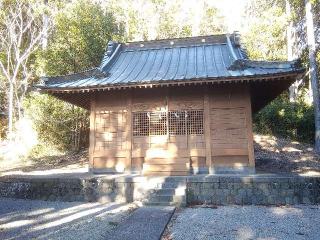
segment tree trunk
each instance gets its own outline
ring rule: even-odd
[[[10,80],[9,84],[8,101],[8,139],[12,139],[13,127],[13,114],[14,108],[13,110],[14,93],[14,87],[12,82]]]
[[[44,30],[43,34],[42,41],[41,40],[42,49],[45,50],[47,49],[48,39],[48,15],[45,13],[44,12],[43,19]],[[45,7],[46,6],[48,5],[48,0],[44,0]]]
[[[291,8],[289,0],[286,0],[286,15],[289,22],[288,21],[287,29],[286,34],[287,32],[287,60],[289,61],[293,60],[293,45],[294,41],[293,36],[293,25],[291,17]],[[289,98],[290,102],[296,102],[298,93],[298,85],[296,80],[290,87],[289,90]]]
[[[309,53],[309,60],[310,76],[312,88],[313,98],[314,109],[315,121],[315,149],[317,153],[320,153],[320,120],[319,97],[319,86],[317,76],[316,50],[315,43],[313,20],[312,8],[310,0],[305,0],[306,21],[307,31],[307,38]]]

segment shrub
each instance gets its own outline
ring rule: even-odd
[[[313,106],[309,106],[301,100],[295,103],[289,102],[288,98],[285,94],[280,96],[273,101],[259,112],[255,114],[253,119],[254,125],[254,130],[259,133],[264,134],[271,134],[277,136],[285,137],[294,140],[310,143],[314,141],[314,117]]]
[[[26,115],[32,120],[34,127],[37,131],[40,142],[40,144],[48,145],[48,144],[53,146],[60,150],[79,150],[80,148],[88,146],[89,128],[89,113],[85,110],[57,99],[51,96],[34,92],[27,97],[24,106]]]

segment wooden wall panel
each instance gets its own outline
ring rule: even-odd
[[[233,146],[232,148],[247,148],[248,141],[247,136],[247,131],[248,131],[246,123],[245,114],[245,108],[228,108],[211,108],[211,125],[212,147],[213,149],[218,148],[230,148],[229,144]]]
[[[131,145],[130,136],[131,133],[128,128],[128,124],[131,121],[128,118],[130,108],[130,104],[128,104],[130,93],[126,92],[116,91],[118,92],[98,93],[96,96],[94,116],[95,114],[94,133],[94,140],[95,142],[93,152],[93,168],[101,168],[116,172],[131,168],[131,156],[130,149]]]
[[[212,89],[210,97],[210,124],[211,142],[212,164],[216,165],[237,166],[235,165],[249,166],[250,146],[250,132],[252,135],[251,120],[251,111],[247,111],[250,107],[250,94],[246,86],[239,86],[236,88],[221,88]]]
[[[202,168],[206,167],[206,157],[191,157],[190,159],[191,163],[191,167],[196,168]]]
[[[144,161],[144,157],[132,157],[132,168],[136,170],[137,171],[141,171],[143,166]]]
[[[181,89],[177,88],[170,89],[168,99],[168,109],[171,110],[178,110],[197,109],[203,109],[204,105],[203,100],[204,96],[203,95],[203,90],[204,89],[195,87],[193,88],[188,87],[181,91]]]
[[[101,168],[106,169],[115,170],[118,172],[123,172],[125,169],[126,159],[127,158],[123,157],[103,156],[101,157],[94,157],[93,163],[94,168],[98,168],[97,169]]]
[[[201,167],[215,165],[247,165],[254,166],[254,160],[252,138],[252,127],[250,95],[247,85],[239,85],[233,87],[229,85],[217,85],[219,86],[187,87],[144,89],[135,89],[128,91],[117,91],[97,94],[91,106],[90,126],[92,130],[90,134],[90,165],[95,168],[118,167],[122,164],[128,169],[133,168],[140,169],[144,163],[149,164],[148,161],[163,162],[167,161],[171,162],[188,159],[196,167]],[[134,112],[193,110],[203,110],[204,126],[204,134],[178,135],[178,133],[159,136],[155,135],[147,136],[133,136],[132,129],[132,116]],[[152,157],[156,152],[160,155]]]
[[[132,110],[133,112],[144,111],[166,111],[166,93],[165,89],[160,89],[156,90],[152,89],[134,89],[132,93]]]
[[[213,156],[212,159],[214,166],[221,166],[240,167],[244,167],[248,166],[248,156],[229,156],[225,155],[227,156]]]
[[[114,92],[111,91],[107,93],[103,92],[97,93],[96,98],[96,109],[98,110],[102,109],[103,110],[107,110],[126,109],[129,92],[118,91],[114,91]]]

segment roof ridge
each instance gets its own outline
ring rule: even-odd
[[[180,48],[196,47],[207,46],[212,46],[227,45],[227,43],[212,43],[196,44],[196,43],[192,45],[175,45],[160,47],[153,46],[149,47],[143,47],[145,46],[138,48],[125,48],[121,51],[123,52],[140,51],[157,50],[165,49]]]
[[[146,41],[128,42],[123,45],[125,45],[127,49],[146,48],[158,47],[159,48],[174,46],[191,46],[196,44],[200,45],[205,44],[214,44],[212,43],[221,44],[225,44],[227,43],[226,34],[219,34],[221,35],[216,35],[200,36],[192,37],[176,38],[166,39],[154,40]]]
[[[127,44],[136,43],[153,42],[167,41],[174,40],[191,39],[205,38],[212,37],[220,37],[225,36],[228,34],[226,33],[223,33],[219,34],[204,35],[194,36],[181,37],[169,38],[154,39],[150,40],[136,41],[131,41],[127,42]]]

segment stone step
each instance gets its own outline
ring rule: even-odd
[[[189,163],[180,163],[162,164],[158,164],[144,163],[143,166],[143,172],[168,172],[181,172],[185,173],[189,172]]]
[[[142,183],[138,185],[136,185],[137,188],[141,188],[146,189],[152,191],[152,190],[157,191],[158,191],[162,189],[175,189],[179,190],[182,189],[186,189],[186,183],[184,182],[148,182],[146,183]]]
[[[156,188],[164,189],[169,188],[169,189],[176,188],[174,189],[178,188],[183,187],[185,188],[186,187],[186,183],[184,182],[164,182],[162,183],[158,183],[156,186]]]
[[[162,172],[158,171],[153,171],[143,170],[142,173],[144,176],[185,176],[189,175],[190,170],[184,171],[160,171]]]
[[[175,195],[176,191],[176,189],[174,188],[159,188],[161,189],[156,189],[154,192],[155,194],[160,195]]]
[[[186,206],[186,202],[172,202],[174,201],[168,202],[163,202],[157,201],[159,202],[153,201],[143,201],[142,204],[146,206],[169,206],[184,207]]]
[[[165,195],[176,195],[178,196],[185,195],[185,192],[186,188],[184,187],[180,187],[176,188],[163,188],[155,189],[153,190],[153,194],[157,194],[158,196]]]
[[[149,200],[151,202],[184,202],[186,201],[186,197],[184,196],[168,195],[153,195],[155,196],[151,196]]]

